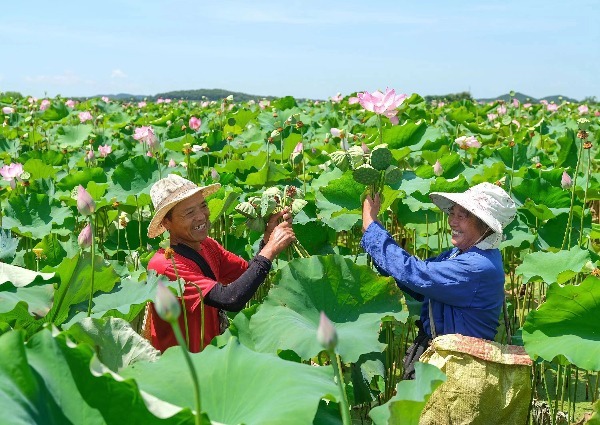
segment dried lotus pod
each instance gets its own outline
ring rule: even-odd
[[[250,202],[242,202],[235,207],[235,211],[236,211],[245,216],[245,217],[250,219],[255,218],[258,216],[255,208]]]
[[[294,215],[299,213],[306,206],[308,202],[306,200],[302,199],[294,199],[291,206],[291,210]]]
[[[274,186],[266,189],[263,193],[263,198],[265,194],[266,194],[270,196],[281,198],[282,197],[282,193],[280,189],[278,187]]]
[[[361,146],[353,146],[349,148],[347,152],[350,156],[353,168],[357,168],[359,166],[364,164],[365,162],[365,155],[363,150]]]

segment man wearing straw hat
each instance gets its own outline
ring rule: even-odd
[[[400,247],[377,220],[380,207],[379,194],[374,199],[367,195],[363,205],[363,237],[360,244],[372,257],[377,268],[382,274],[394,277],[399,287],[414,298],[424,303],[418,324],[419,334],[407,352],[404,379],[414,379],[414,363],[427,347],[433,335],[457,334],[490,340],[494,339],[503,302],[505,277],[501,255],[498,248],[502,240],[503,230],[515,217],[516,207],[509,195],[501,188],[490,183],[480,183],[462,193],[451,193],[435,192],[430,194],[431,201],[448,215],[448,221],[451,231],[451,242],[455,247],[434,258],[420,260]],[[430,326],[430,317],[433,317],[433,326]]]
[[[205,199],[221,187],[218,183],[201,187],[178,175],[172,174],[154,183],[150,192],[155,211],[148,230],[149,237],[154,238],[168,230],[171,250],[159,249],[149,262],[148,268],[173,280],[180,279],[185,282],[184,299],[186,307],[187,325],[190,352],[198,352],[224,329],[219,316],[221,310],[234,311],[241,310],[267,276],[274,258],[296,239],[291,226],[291,214],[286,210],[274,215],[268,222],[258,254],[249,262],[226,250],[208,235],[210,224],[209,219],[210,213]],[[153,346],[162,351],[177,343],[169,323],[162,321],[151,304],[148,324]],[[182,334],[186,335],[183,313],[179,318]],[[202,297],[204,301],[204,318],[200,317]],[[202,322],[204,322],[204,341],[200,340]]]

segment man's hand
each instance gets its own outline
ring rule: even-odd
[[[259,254],[272,261],[286,248],[296,240],[296,238],[290,222],[284,218],[284,221],[277,225],[275,227],[271,232],[265,246],[259,253]]]
[[[273,231],[277,226],[281,222],[279,221],[288,222],[291,226],[292,222],[292,215],[289,210],[289,208],[286,208],[281,211],[271,216],[266,225],[265,232],[263,238],[264,243],[267,244]]]
[[[369,195],[366,196],[363,204],[362,217],[363,223],[362,227],[364,233],[372,222],[377,221],[377,217],[379,213],[381,206],[380,196],[379,193],[375,193],[374,199]]]

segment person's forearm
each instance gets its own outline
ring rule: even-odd
[[[264,281],[268,275],[271,267],[271,262],[266,258],[261,255],[256,255],[249,263],[248,269],[236,280],[227,285],[222,285],[221,283],[217,283],[204,298],[204,304],[229,311],[240,311],[252,297],[258,288]]]

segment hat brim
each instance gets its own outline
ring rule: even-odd
[[[194,188],[181,193],[155,211],[153,218],[152,218],[148,228],[148,237],[153,238],[157,237],[166,231],[166,229],[162,223],[165,216],[176,204],[200,192],[205,198],[218,191],[221,187],[220,183],[215,183],[207,186]]]
[[[480,219],[496,233],[502,234],[503,230],[501,224],[496,218],[482,210],[477,208],[475,203],[473,201],[471,194],[467,193],[432,192],[429,196],[433,203],[446,213],[449,214],[451,209],[456,203]]]

